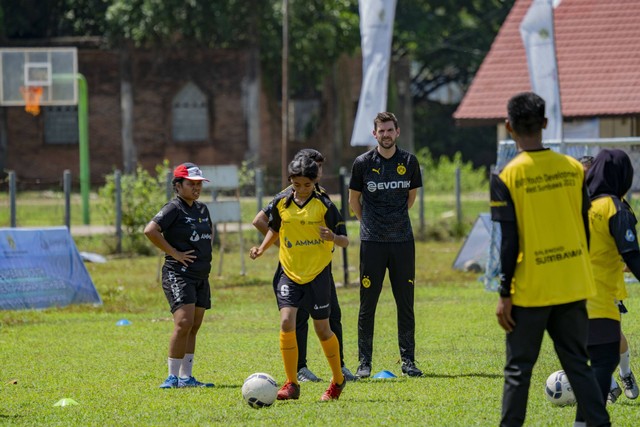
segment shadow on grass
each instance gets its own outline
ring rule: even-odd
[[[408,381],[412,381],[430,378],[441,378],[445,379],[466,378],[479,378],[500,379],[504,378],[502,374],[473,373],[450,374],[424,373],[422,377],[414,377],[410,378],[405,376],[400,376],[396,378],[379,378],[381,379],[374,378],[360,379],[356,382],[371,383],[383,383],[391,381],[401,381],[405,380]]]
[[[437,378],[487,378],[502,379],[504,375],[499,374],[475,373],[466,373],[462,374],[426,374],[422,377]]]

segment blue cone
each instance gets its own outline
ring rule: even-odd
[[[126,326],[131,324],[132,323],[128,320],[126,319],[122,319],[116,322],[117,327],[118,326]]]
[[[397,376],[391,372],[387,370],[383,370],[374,375],[373,378],[380,379],[397,378]]]

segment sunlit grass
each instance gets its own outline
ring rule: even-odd
[[[218,276],[218,253],[214,252],[214,265],[211,277],[213,308],[207,312],[199,338],[194,375],[216,383],[215,389],[161,390],[157,388],[166,375],[166,353],[172,322],[159,280],[160,256],[110,258],[106,264],[86,264],[105,305],[97,307],[82,305],[38,311],[2,311],[0,320],[0,424],[19,425],[110,426],[211,425],[285,425],[289,426],[332,425],[360,426],[364,425],[491,426],[499,423],[505,336],[494,319],[496,295],[485,291],[474,274],[457,272],[449,268],[460,246],[459,242],[417,242],[416,313],[416,360],[426,375],[422,378],[405,378],[400,375],[395,306],[388,282],[384,287],[377,311],[373,371],[390,370],[400,376],[392,380],[367,380],[349,384],[338,402],[320,403],[319,399],[331,374],[320,346],[311,329],[308,345],[309,367],[326,381],[315,384],[303,383],[300,401],[277,402],[273,407],[255,411],[242,401],[240,390],[244,378],[256,371],[270,372],[280,384],[285,378],[278,346],[278,316],[271,281],[278,253],[272,248],[261,258],[252,262],[233,245],[223,257],[222,274]],[[553,408],[543,396],[543,383],[547,375],[560,367],[547,337],[532,380],[527,424],[533,426],[572,425],[575,407]],[[357,318],[360,288],[354,283],[337,288],[341,305],[347,366],[354,371],[357,365]],[[640,310],[639,287],[630,284],[629,314],[625,318],[624,329],[633,350],[640,341],[640,328],[633,315]],[[637,422],[638,402],[622,398],[609,408],[615,425],[632,426]],[[358,232],[352,232],[352,245],[348,249],[350,281],[357,282]],[[335,253],[333,267],[336,282],[343,282],[342,253]],[[78,406],[53,407],[62,397],[77,400]],[[115,326],[120,318],[130,320],[130,326]],[[240,275],[242,259],[245,263],[246,275]],[[229,242],[237,241],[237,235],[229,234]]]

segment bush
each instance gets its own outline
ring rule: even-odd
[[[416,155],[420,164],[423,168],[425,192],[430,193],[452,193],[455,188],[455,180],[456,168],[460,167],[461,185],[461,192],[487,191],[488,187],[487,172],[485,168],[480,168],[474,169],[472,162],[463,162],[461,152],[456,152],[452,160],[445,156],[441,156],[438,161],[434,160],[428,148],[424,147],[418,151]]]
[[[135,174],[122,174],[121,179],[121,196],[122,204],[121,208],[123,235],[122,245],[124,251],[144,255],[154,254],[153,246],[144,235],[143,230],[146,225],[167,201],[166,186],[167,175],[170,169],[166,159],[161,165],[156,166],[156,177],[152,176],[138,164]],[[108,224],[115,225],[116,217],[116,193],[115,172],[106,176],[106,184],[97,191],[100,199],[98,205],[99,210]],[[112,247],[110,251],[115,252],[116,248]]]

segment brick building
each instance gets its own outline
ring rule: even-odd
[[[270,119],[266,108],[267,102],[259,90],[258,79],[250,52],[207,49],[192,49],[132,50],[125,65],[120,51],[101,49],[96,43],[74,42],[78,48],[78,70],[87,80],[89,92],[89,134],[91,182],[96,186],[104,182],[104,176],[117,168],[126,170],[127,162],[152,170],[166,158],[173,164],[189,160],[202,164],[240,164],[243,160],[260,157],[260,147],[274,145],[273,136],[279,134],[279,122]],[[5,170],[15,170],[21,187],[59,183],[64,169],[70,169],[74,177],[78,177],[79,161],[76,106],[50,106],[41,108],[41,113],[35,117],[26,113],[23,107],[1,107],[0,166]],[[130,81],[132,99],[130,117],[123,113],[123,75],[127,67]],[[123,132],[123,123],[130,121],[132,147],[125,150],[127,136]],[[69,45],[69,40],[50,41],[48,45],[62,44]],[[270,129],[276,123],[278,129]]]
[[[637,47],[640,42],[640,8],[637,0],[562,0],[554,11],[554,28],[556,39],[557,58],[564,127],[569,130],[587,127],[599,138],[630,137],[640,137],[640,51]],[[504,121],[506,117],[506,105],[509,98],[518,92],[531,90],[525,51],[519,31],[520,25],[533,0],[517,0],[502,26],[463,100],[453,116],[460,125],[497,125],[499,141],[507,137]]]
[[[280,187],[282,132],[280,93],[267,93],[261,82],[259,60],[255,52],[217,49],[167,47],[155,50],[133,49],[125,52],[104,47],[100,38],[63,38],[31,41],[25,45],[25,40],[14,41],[5,47],[78,47],[78,71],[88,83],[90,180],[93,187],[104,184],[104,176],[116,170],[133,171],[138,163],[151,172],[167,158],[172,166],[188,160],[203,165],[240,164],[245,161],[265,169],[267,193],[275,193]],[[79,152],[77,106],[43,106],[39,115],[34,117],[18,106],[0,106],[0,171],[16,171],[19,189],[60,188],[64,169],[72,171],[74,188],[79,183]],[[289,100],[289,128],[288,159],[301,148],[312,147],[322,151],[327,159],[322,183],[332,192],[337,192],[340,167],[350,169],[354,158],[367,147],[350,147],[350,141],[362,79],[361,57],[341,57],[327,78],[319,99]],[[411,96],[395,89],[388,105],[400,106],[396,111],[403,131],[402,146],[413,150]],[[392,63],[392,74],[396,76],[392,84],[409,87],[408,65]]]

